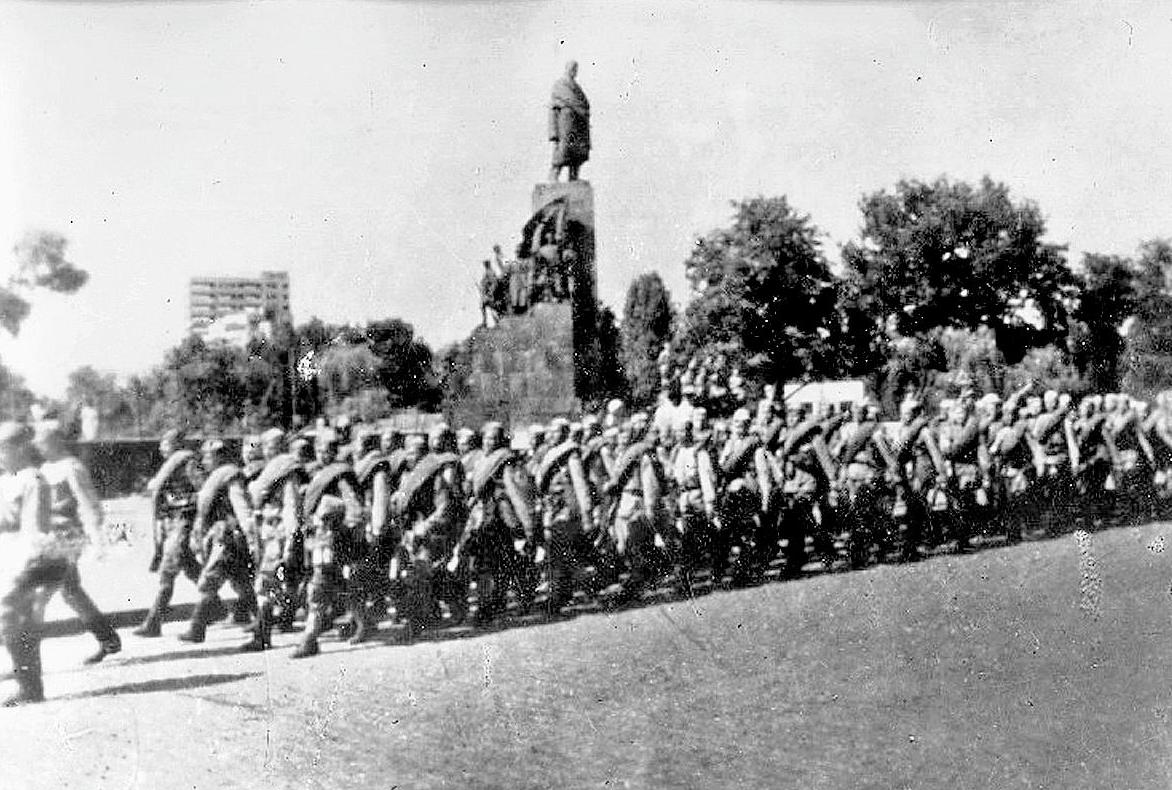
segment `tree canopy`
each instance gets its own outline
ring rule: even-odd
[[[664,344],[670,340],[674,321],[674,312],[669,293],[658,273],[644,273],[633,280],[628,290],[620,333],[621,341],[621,363],[634,403],[649,404],[658,392],[660,380],[657,358]]]
[[[892,191],[883,190],[864,196],[859,206],[864,219],[859,239],[844,246],[843,261],[859,292],[859,305],[881,325],[890,325],[904,337],[939,327],[977,328],[986,324],[996,332],[998,346],[1010,363],[1020,360],[1028,349],[1064,340],[1067,330],[1068,304],[1078,282],[1065,263],[1062,247],[1044,241],[1045,223],[1039,208],[1033,202],[1012,200],[1007,187],[986,177],[976,186],[942,177],[933,182],[900,181]]]
[[[694,296],[685,310],[678,335],[677,353],[687,357],[695,354],[724,353],[733,363],[760,380],[778,382],[794,380],[808,374],[821,375],[836,368],[834,342],[840,330],[835,280],[821,251],[818,230],[809,217],[794,210],[785,197],[759,197],[733,203],[734,213],[730,227],[716,229],[698,239],[684,266]]]

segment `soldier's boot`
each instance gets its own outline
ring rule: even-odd
[[[217,593],[211,598],[206,615],[206,623],[213,623],[218,622],[226,618],[230,612]]]
[[[83,659],[84,665],[94,665],[103,661],[106,656],[115,654],[120,652],[122,648],[121,640],[118,634],[111,628],[98,635],[99,645],[97,650],[92,654]]]
[[[350,619],[352,630],[348,640],[349,644],[360,644],[368,640],[377,629],[377,620],[372,611],[367,605],[366,596],[362,594],[354,594],[349,603]]]
[[[322,614],[314,607],[307,616],[305,634],[292,655],[292,659],[301,659],[317,655],[320,651],[318,638],[324,629]]]
[[[262,652],[271,646],[271,633],[273,621],[272,613],[273,607],[267,599],[258,600],[258,611],[256,621],[254,626],[252,639],[239,647],[241,652]]]
[[[146,617],[141,625],[132,631],[134,635],[142,637],[153,638],[162,636],[161,625],[169,610],[173,592],[173,584],[167,585],[161,584],[157,592],[156,597],[150,608]]]
[[[212,608],[212,602],[220,599],[201,598],[194,610],[187,631],[178,636],[179,641],[195,644],[204,643],[206,636],[206,630],[209,620],[209,612]]]
[[[233,624],[250,626],[255,625],[252,614],[252,606],[249,601],[243,598],[238,598],[233,607],[232,620]]]
[[[0,703],[4,707],[14,707],[44,701],[39,641],[28,632],[23,632],[6,639],[5,645],[11,657],[14,677],[18,686],[18,692]]]

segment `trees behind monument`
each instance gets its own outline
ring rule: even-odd
[[[943,178],[930,182],[908,180],[861,197],[861,231],[842,248],[842,265],[832,270],[821,247],[821,230],[783,197],[760,197],[734,202],[730,224],[699,237],[684,265],[691,293],[672,336],[671,364],[676,374],[720,360],[745,379],[751,394],[765,384],[848,377],[867,379],[889,404],[909,388],[1005,387],[1027,379],[1077,389],[1115,390],[1123,386],[1139,395],[1172,385],[1172,242],[1157,240],[1143,243],[1137,258],[1087,254],[1078,268],[1068,265],[1065,248],[1047,241],[1043,213],[1034,202],[1012,198],[1007,187],[986,177],[975,185]],[[623,356],[636,401],[644,405],[651,400],[642,381],[652,375],[640,362],[643,340],[624,334]],[[644,286],[640,277],[631,287],[627,301]]]

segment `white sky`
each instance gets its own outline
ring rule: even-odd
[[[434,348],[466,335],[478,319],[476,279],[492,244],[515,245],[535,183],[547,173],[546,104],[550,86],[570,56],[581,60],[580,81],[592,102],[594,150],[582,173],[595,187],[600,296],[619,312],[630,278],[652,268],[662,273],[678,302],[686,298],[682,264],[693,238],[728,221],[730,199],[785,193],[825,231],[829,256],[859,228],[858,197],[907,177],[976,179],[987,173],[1043,206],[1053,240],[1083,250],[1131,254],[1142,239],[1172,234],[1172,90],[1172,10],[1163,4],[713,3],[366,3],[0,4],[0,243],[13,244],[27,227],[59,230],[71,240],[71,259],[91,272],[91,282],[75,296],[40,298],[18,341],[0,343],[0,355],[42,392],[60,393],[68,371],[85,363],[127,374],[154,365],[185,331],[188,277],[288,269],[296,320],[359,321],[392,315],[407,319]]]

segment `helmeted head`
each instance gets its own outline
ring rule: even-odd
[[[246,464],[262,460],[263,456],[260,435],[256,434],[252,434],[244,437],[242,441],[241,450],[241,461]]]
[[[413,469],[418,462],[428,453],[428,438],[422,435],[413,434],[406,439],[405,446],[405,461],[407,469]]]
[[[645,412],[640,411],[633,414],[628,422],[629,440],[631,443],[640,441],[646,436],[650,423],[649,415]]]
[[[584,434],[584,441],[588,441],[602,435],[603,428],[598,418],[592,414],[587,414],[582,418],[582,423]]]
[[[431,428],[428,434],[427,441],[429,451],[433,453],[441,453],[454,452],[456,448],[454,432],[447,423],[439,423]]]
[[[286,438],[284,432],[279,428],[274,428],[269,429],[262,433],[260,438],[262,454],[265,460],[270,460],[285,451]]]
[[[546,431],[545,426],[535,423],[529,426],[527,430],[528,446],[531,452],[535,452],[541,448],[546,443]]]
[[[739,438],[746,436],[748,432],[748,428],[751,420],[751,416],[748,410],[744,408],[738,408],[732,416],[731,421],[732,433],[734,437]]]
[[[605,427],[616,427],[626,420],[626,408],[624,402],[620,399],[613,399],[607,403],[605,422]]]
[[[1059,404],[1059,393],[1053,389],[1048,389],[1043,394],[1042,398],[1043,402],[1042,405],[1046,411],[1052,411],[1056,410]]]
[[[289,451],[300,464],[307,464],[314,459],[314,451],[312,443],[305,436],[298,436],[289,443]]]
[[[502,423],[495,421],[490,421],[485,423],[482,429],[482,448],[485,453],[490,453],[507,446],[508,438]]]
[[[907,398],[900,403],[900,419],[902,423],[909,424],[919,416],[921,408],[921,404],[919,400],[912,398]]]
[[[547,437],[550,444],[554,446],[561,444],[569,439],[570,431],[570,424],[568,420],[562,417],[557,417],[551,421]]]
[[[354,449],[353,458],[357,461],[370,453],[378,450],[380,446],[380,435],[372,431],[362,431],[357,433],[354,440]]]
[[[582,444],[585,440],[585,426],[580,422],[572,422],[569,427],[569,440],[577,444]]]
[[[402,431],[395,428],[388,428],[381,433],[380,440],[380,450],[384,453],[389,455],[393,451],[400,449],[404,446],[404,437]]]
[[[159,447],[160,454],[165,458],[180,449],[184,439],[184,433],[179,429],[170,429],[165,431],[160,440]]]
[[[329,429],[325,429],[318,432],[315,437],[314,444],[314,451],[316,461],[324,466],[333,463],[337,457],[339,448],[341,443],[338,434],[334,431]]]
[[[220,438],[213,438],[204,441],[201,447],[201,453],[203,466],[206,471],[210,472],[222,465],[229,462],[229,455],[225,444]]]
[[[466,427],[461,427],[456,434],[456,451],[461,455],[465,455],[472,451],[476,445],[476,434],[474,430]]]

